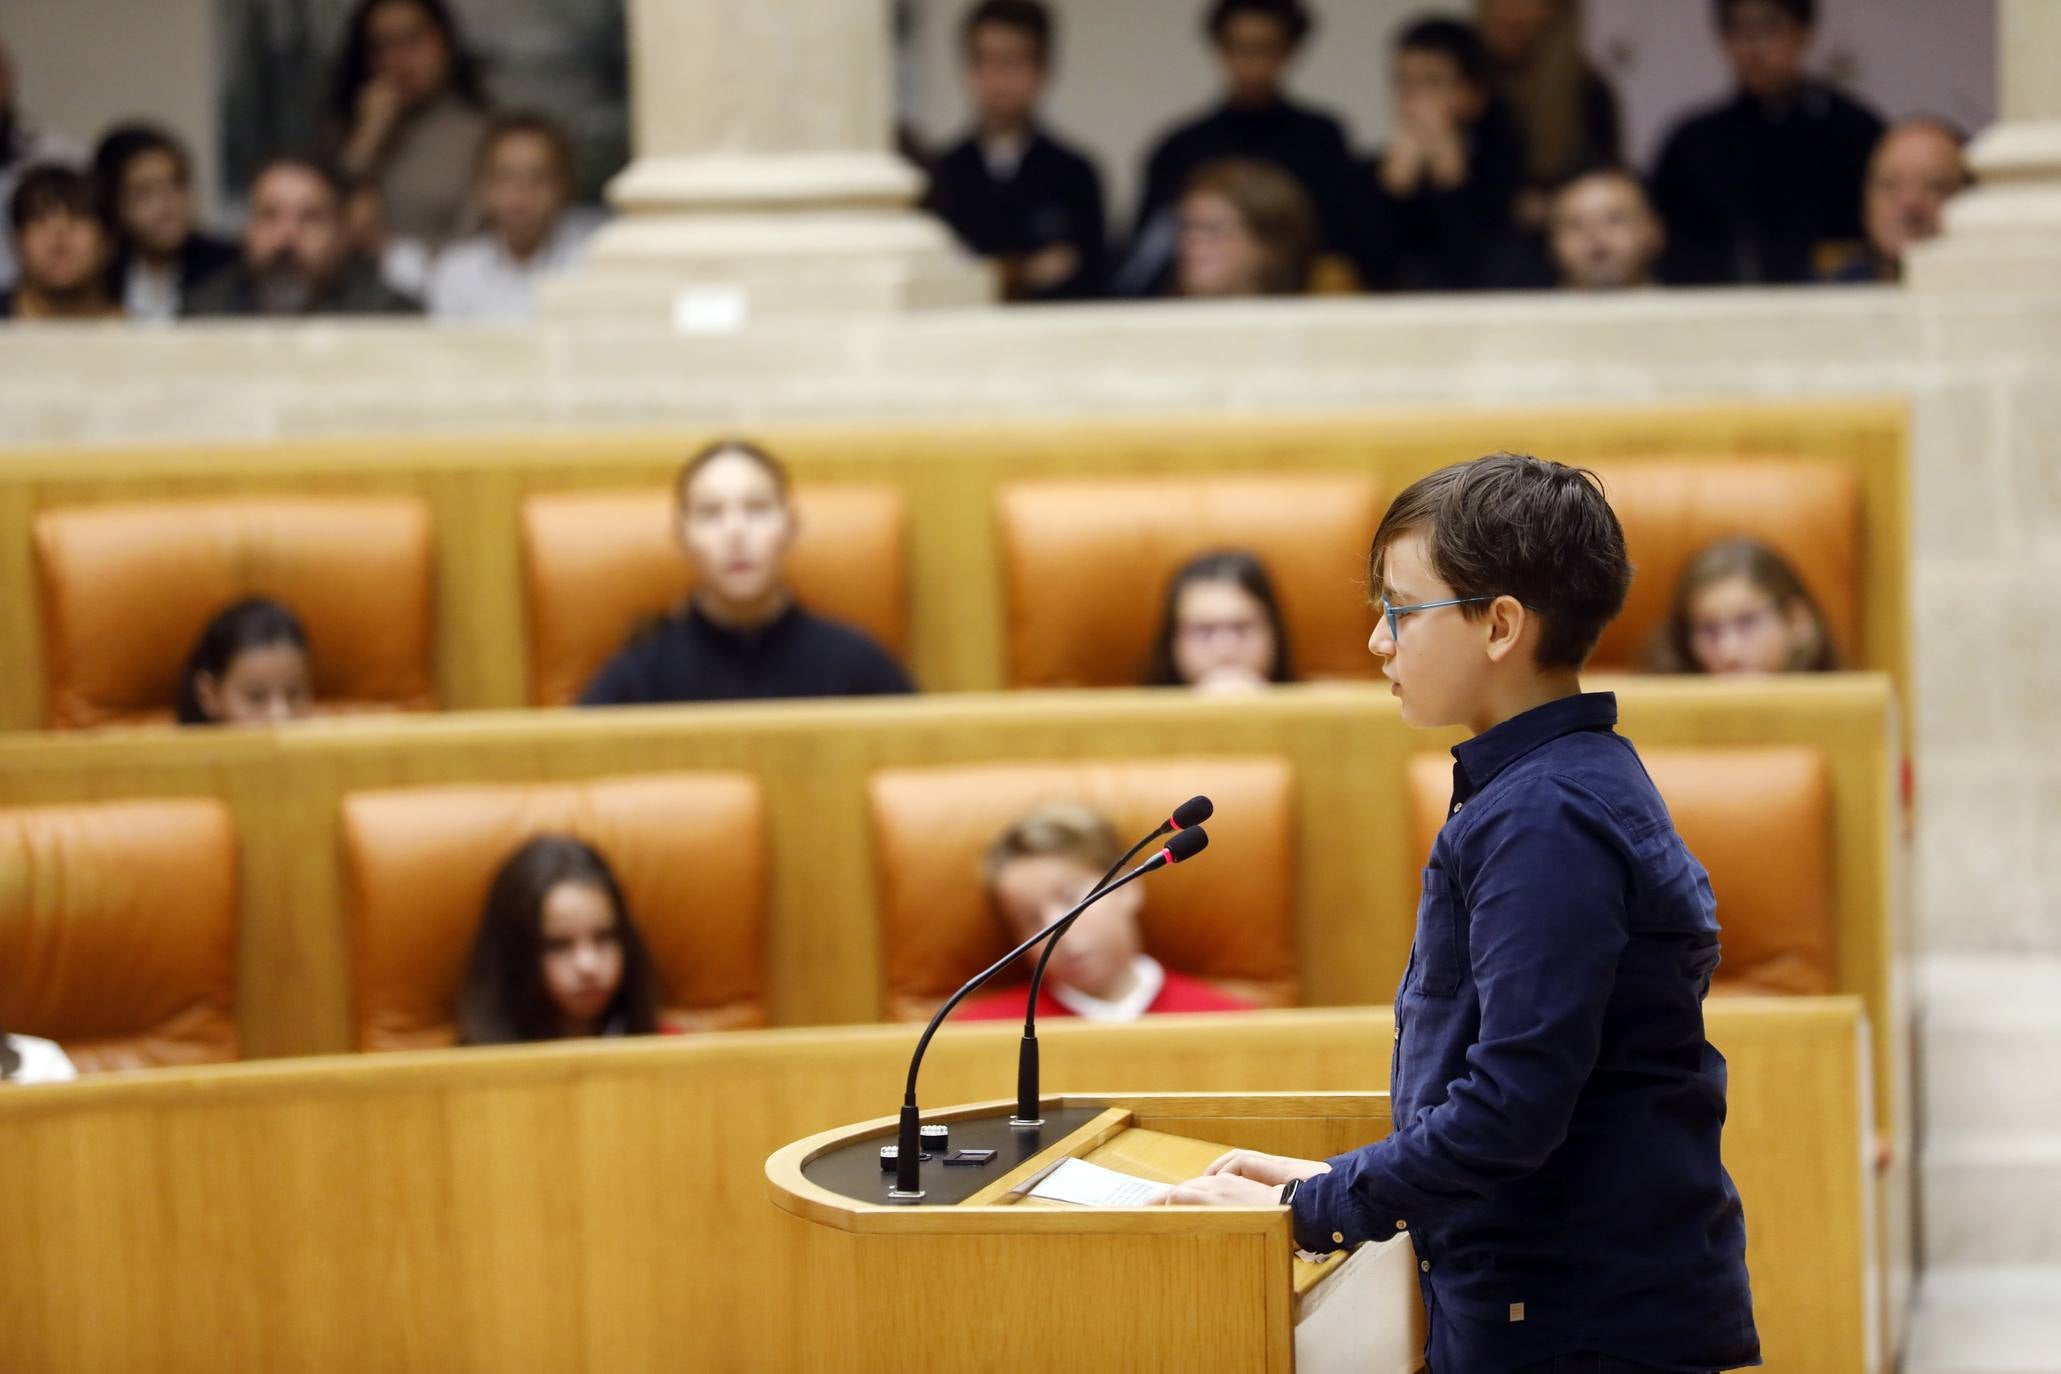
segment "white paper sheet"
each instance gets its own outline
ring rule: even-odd
[[[1143,1205],[1163,1190],[1164,1185],[1070,1157],[1045,1175],[1029,1192],[1031,1197],[1084,1206],[1127,1207]]]

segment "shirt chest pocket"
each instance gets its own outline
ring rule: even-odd
[[[1447,875],[1437,868],[1426,868],[1424,874],[1411,960],[1414,976],[1414,991],[1422,996],[1443,998],[1455,996],[1459,986],[1464,955],[1460,938],[1456,896]]]

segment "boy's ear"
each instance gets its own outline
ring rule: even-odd
[[[1509,658],[1519,646],[1535,634],[1537,629],[1534,614],[1513,596],[1501,595],[1490,604],[1486,617],[1488,635],[1485,648],[1491,662],[1500,663]]]

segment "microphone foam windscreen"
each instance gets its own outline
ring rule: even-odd
[[[1208,797],[1198,795],[1183,803],[1172,812],[1171,818],[1175,827],[1182,830],[1198,825],[1210,819],[1213,814],[1213,804]]]
[[[1168,840],[1166,847],[1173,863],[1179,863],[1203,851],[1209,843],[1206,831],[1198,827],[1192,827],[1175,832]]]

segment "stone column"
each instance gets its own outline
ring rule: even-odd
[[[2061,290],[2061,85],[2054,76],[2061,68],[2061,4],[2053,0],[1998,0],[2000,119],[1971,143],[1967,156],[1980,182],[1948,205],[1941,237],[1910,249],[1906,266],[1907,282],[1918,289],[2009,290]]]
[[[890,26],[886,0],[629,0],[634,161],[607,189],[619,216],[596,236],[583,268],[547,286],[542,300],[547,317],[672,320],[719,329],[736,319],[982,303],[996,294],[990,269],[961,253],[943,224],[912,207],[921,191],[921,175],[892,149]]]

